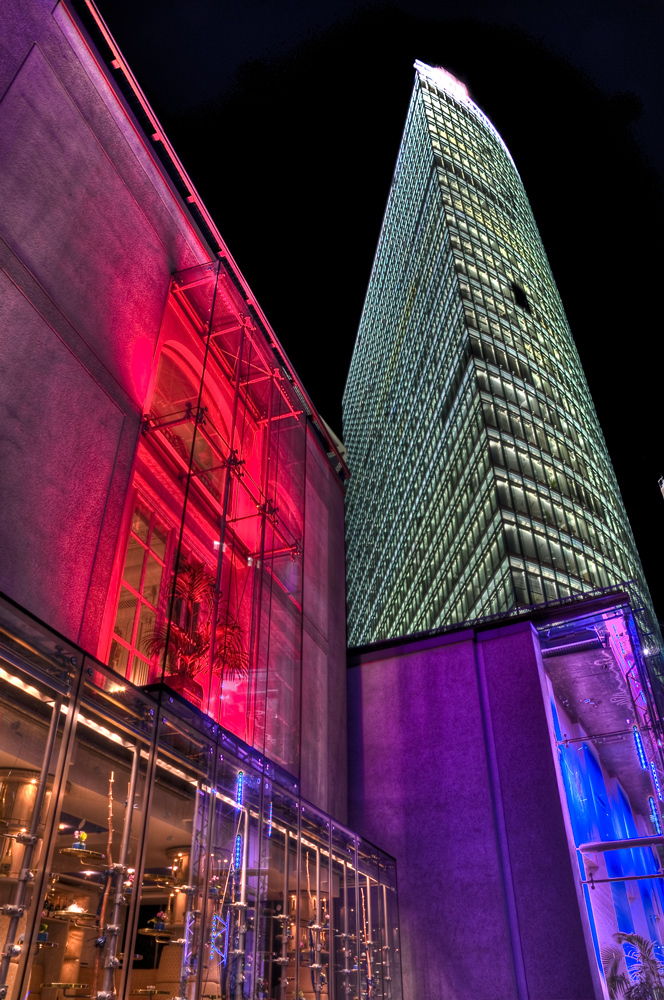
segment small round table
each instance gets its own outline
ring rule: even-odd
[[[103,853],[89,849],[75,848],[71,847],[60,849],[59,853],[66,856],[79,858],[84,864],[86,860],[88,861],[101,861],[105,856]]]

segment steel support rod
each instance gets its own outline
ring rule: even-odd
[[[129,844],[130,829],[132,820],[140,755],[137,747],[134,747],[133,756],[125,813],[119,859],[113,871],[113,891],[114,895],[111,921],[106,927],[106,932],[108,936],[107,953],[104,971],[102,993],[97,995],[98,998],[112,996],[114,989],[114,973],[120,962],[117,956],[120,927],[120,913],[125,900],[123,889]]]
[[[284,837],[284,867],[283,912],[282,916],[286,919],[281,920],[282,935],[281,942],[281,958],[280,965],[281,969],[280,990],[282,1000],[286,1000],[287,989],[288,985],[287,971],[288,963],[288,942],[290,938],[289,893],[289,831],[286,827]]]
[[[244,818],[244,834],[242,848],[240,899],[238,907],[238,939],[235,996],[235,1000],[243,1000],[243,986],[244,980],[246,928],[247,894],[247,872],[249,825],[249,809],[243,806]]]

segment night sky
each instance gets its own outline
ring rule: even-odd
[[[341,436],[341,398],[413,82],[415,58],[447,68],[463,81],[507,142],[525,184],[578,347],[609,448],[660,620],[664,615],[664,503],[657,481],[663,470],[660,368],[664,150],[664,5],[658,0],[528,0],[360,4],[351,0],[225,0],[98,0],[100,9],[321,415]]]

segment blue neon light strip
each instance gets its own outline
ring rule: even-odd
[[[650,816],[652,821],[655,828],[656,833],[661,836],[662,834],[662,829],[661,824],[657,810],[655,804],[653,797],[649,797],[650,812]]]
[[[273,803],[270,801],[269,812],[268,827],[268,831],[267,836],[271,838],[272,830],[273,808]],[[660,797],[661,799],[661,794]]]
[[[235,847],[234,866],[236,871],[240,869],[242,864],[242,835],[238,834],[236,838]]]
[[[650,770],[652,775],[655,788],[659,801],[663,801],[663,798],[661,786],[657,772],[656,767],[654,762],[650,762]]]
[[[244,779],[243,772],[239,771],[237,776],[236,797],[236,807],[238,808],[242,806],[243,796],[243,783]]]
[[[649,768],[641,736],[639,731],[636,725],[633,726],[634,739],[637,753],[640,765],[643,770],[648,770]]]

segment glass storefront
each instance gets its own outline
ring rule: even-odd
[[[575,857],[586,910],[589,936],[608,997],[620,996],[632,986],[643,997],[664,996],[664,843],[662,821],[664,801],[664,735],[645,664],[646,657],[660,654],[643,647],[629,603],[622,602],[603,610],[538,627],[551,733],[571,849]],[[654,676],[659,668],[651,662],[650,671]]]
[[[3,600],[0,611],[0,996],[21,1000],[29,992],[44,1000],[79,998],[218,998],[222,1000],[401,1000],[400,952],[394,860],[301,799],[296,778],[158,681],[139,689]],[[146,516],[135,533],[143,545],[127,559],[140,579],[136,596],[150,604],[145,579],[149,560],[161,558],[154,538],[160,522]]]

